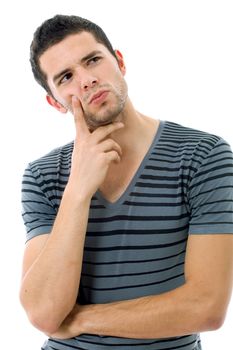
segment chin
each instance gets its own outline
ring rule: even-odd
[[[93,121],[94,120],[90,121],[91,120],[87,121],[87,124],[90,131],[94,131],[95,130],[99,127],[108,125],[114,122],[112,121],[108,121],[110,120],[106,121],[97,120]]]
[[[102,116],[102,118],[95,115],[86,115],[85,118],[87,124],[90,129],[95,129],[101,126],[109,125],[110,124],[117,121],[121,121],[122,119],[120,113],[122,112],[118,110],[113,113],[112,111],[108,111],[108,112],[109,113],[105,113],[105,116]],[[106,115],[107,114],[107,117]]]

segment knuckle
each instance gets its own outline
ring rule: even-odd
[[[116,142],[114,140],[110,139],[108,139],[108,144],[111,148],[115,146],[116,144]]]

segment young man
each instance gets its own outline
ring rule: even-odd
[[[230,297],[232,280],[233,186],[233,162],[232,153],[227,143],[219,137],[171,123],[155,120],[136,111],[128,96],[125,78],[125,66],[122,54],[114,50],[100,27],[79,17],[59,15],[45,22],[36,31],[31,47],[31,62],[35,79],[46,89],[48,103],[62,113],[69,111],[74,115],[77,136],[74,142],[59,148],[31,163],[25,171],[22,190],[23,216],[27,230],[27,243],[25,251],[20,299],[32,324],[49,336],[42,349],[136,349],[140,350],[177,349],[187,350],[201,349],[200,332],[219,328],[223,323]]]

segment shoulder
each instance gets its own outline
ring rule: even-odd
[[[198,143],[203,140],[204,140],[209,143],[214,145],[217,141],[218,142],[221,137],[204,131],[192,128],[178,124],[173,122],[165,121],[164,124],[163,136],[167,138],[167,140],[174,141],[182,143],[189,142],[192,144]]]
[[[179,151],[183,150],[183,153],[189,154],[191,157],[192,155],[196,158],[204,159],[209,156],[209,154],[213,152],[213,148],[217,151],[221,149],[223,153],[226,152],[231,153],[231,149],[228,143],[221,137],[217,135],[209,133],[205,131],[200,130],[184,126],[173,122],[165,121],[163,131],[161,137],[161,141],[174,147]]]
[[[25,203],[45,203],[46,207],[49,206],[56,208],[58,207],[65,187],[68,180],[70,171],[73,146],[73,142],[70,143],[53,150],[41,157],[29,163],[23,174],[22,189],[22,198]]]
[[[41,157],[29,163],[24,172],[22,186],[23,184],[23,190],[27,190],[33,188],[47,193],[53,191],[53,192],[61,187],[63,188],[66,183],[67,183],[70,171],[71,165],[71,160],[73,148],[73,142],[70,143],[52,150],[48,153]]]
[[[30,162],[28,167],[29,167],[31,172],[38,175],[41,174],[45,175],[55,173],[59,173],[59,171],[64,170],[62,171],[67,171],[70,169],[72,153],[73,149],[73,142],[71,142],[67,144],[54,149],[49,152],[41,157],[37,159]]]

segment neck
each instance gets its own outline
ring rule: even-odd
[[[111,138],[115,140],[121,147],[124,152],[137,152],[141,149],[142,142],[147,142],[147,140],[152,138],[156,133],[159,122],[142,114],[135,110],[130,100],[128,98],[124,109],[121,113],[117,119],[117,121],[120,121],[124,123],[124,128],[111,134]]]

